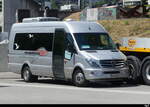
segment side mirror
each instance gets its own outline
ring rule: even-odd
[[[120,49],[121,44],[120,43],[116,43],[117,50],[118,49]]]
[[[76,48],[74,46],[71,50],[72,55],[73,54],[77,54]]]
[[[75,47],[73,45],[73,51],[76,55],[77,53],[77,51]]]
[[[77,53],[76,49],[74,45],[70,45],[69,48],[70,51],[73,55],[73,53],[77,54]]]

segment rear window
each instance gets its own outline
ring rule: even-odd
[[[18,33],[17,35],[16,33],[14,44],[14,50],[26,50],[33,51],[37,50],[41,48],[44,48],[48,51],[52,51],[53,38],[53,34],[51,33]]]

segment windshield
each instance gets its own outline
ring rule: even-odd
[[[109,49],[113,50],[117,48],[116,47],[112,40],[107,33],[75,33],[74,35],[78,45],[81,51],[82,50],[111,50]]]

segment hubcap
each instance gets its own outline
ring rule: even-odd
[[[78,84],[82,84],[84,81],[84,75],[82,73],[78,73],[76,76],[76,81]]]
[[[149,81],[150,79],[150,66],[148,66],[146,70],[146,76]]]
[[[24,72],[24,80],[27,81],[28,81],[29,77],[29,72],[30,71],[26,70]]]

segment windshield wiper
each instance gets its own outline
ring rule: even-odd
[[[111,50],[113,52],[117,52],[119,51],[115,48],[111,47],[108,47],[104,49]]]

